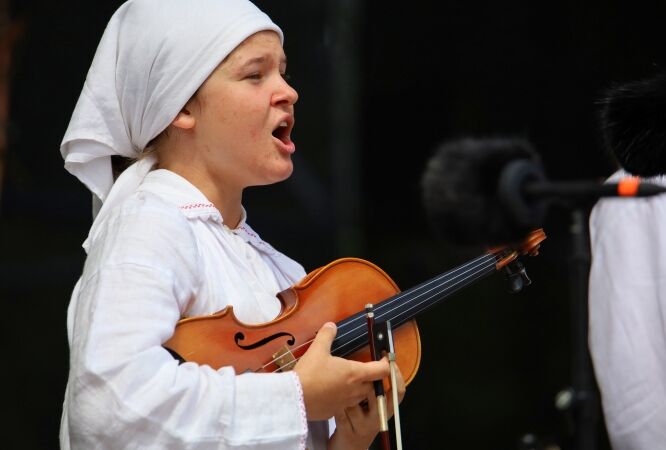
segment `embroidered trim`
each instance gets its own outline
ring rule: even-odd
[[[276,253],[275,249],[271,245],[264,241],[254,232],[245,224],[239,226],[236,230],[232,230],[237,234],[244,234],[246,240],[256,246],[262,246],[266,252],[266,250]]]
[[[246,234],[257,239],[260,239],[258,235],[255,233],[249,230],[245,225],[240,225],[242,226],[238,227],[239,230],[243,230]]]
[[[299,450],[306,450],[307,437],[309,430],[308,426],[307,415],[304,402],[304,397],[300,380],[298,376],[294,371],[288,372],[293,376],[294,382],[296,386],[299,399],[299,403],[301,414],[301,420],[305,433],[301,436],[299,444]]]
[[[191,203],[190,204],[180,205],[179,208],[185,216],[191,219],[197,218],[203,220],[209,220],[211,219],[217,222],[222,222],[222,218],[221,215],[213,203]]]
[[[183,205],[179,207],[180,209],[189,210],[195,209],[210,208],[215,208],[215,206],[211,203],[195,203],[191,204]]]

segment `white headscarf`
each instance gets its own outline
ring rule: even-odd
[[[129,0],[118,9],[110,20],[99,44],[80,96],[60,148],[67,169],[93,192],[93,200],[104,204],[99,216],[133,193],[155,162],[155,158],[147,158],[132,165],[114,183],[110,156],[138,157],[151,140],[164,130],[201,85],[225,57],[246,38],[259,31],[274,30],[283,39],[281,29],[248,0]]]

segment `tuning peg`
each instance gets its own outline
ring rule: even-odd
[[[504,269],[508,283],[508,292],[513,294],[520,292],[525,286],[529,286],[531,284],[531,280],[528,276],[524,267],[518,260],[515,260],[505,266]]]

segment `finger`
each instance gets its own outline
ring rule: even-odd
[[[346,410],[342,410],[344,412],[334,415],[335,420],[336,428],[342,431],[347,430],[351,432],[355,431],[353,424]]]
[[[327,322],[320,328],[315,337],[315,338],[310,347],[315,347],[330,354],[331,348],[332,343],[337,333],[337,329],[336,325],[332,322]]]
[[[362,382],[352,387],[351,393],[347,407],[355,406],[368,401],[369,399],[374,398],[374,385],[370,382]]]
[[[371,405],[375,403],[374,401],[376,397],[373,385],[367,381],[364,385],[364,392],[362,400],[358,404],[361,410],[366,413],[372,409]]]
[[[362,423],[365,413],[360,405],[356,405],[351,407],[345,408],[345,412],[348,419],[353,425]]]
[[[389,363],[383,359],[379,361],[372,361],[364,363],[353,361],[357,376],[359,381],[371,381],[380,380],[390,375],[390,368]]]
[[[364,411],[365,414],[371,415],[376,413],[378,407],[377,402],[377,397],[375,396],[374,389],[373,391],[369,397],[368,396],[368,401],[367,406]]]

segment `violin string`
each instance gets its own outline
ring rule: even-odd
[[[432,284],[444,278],[450,278],[424,292],[420,292],[411,300],[416,300],[428,293],[443,286],[461,276],[475,269],[481,268],[475,271],[472,275],[462,279],[448,286],[447,290],[481,275],[483,271],[495,266],[496,262],[492,255],[485,255],[481,257],[460,266],[427,282],[423,286],[419,286],[413,290],[400,293],[389,300],[385,301],[378,306],[375,311],[379,320],[380,314],[387,315],[402,305],[386,310],[394,304],[401,301],[403,297],[414,295],[415,292]],[[362,324],[354,326],[356,321],[360,322],[357,317],[344,324],[339,327],[336,340],[356,331],[364,325]],[[411,306],[411,307],[397,315],[396,318],[432,299],[438,296],[442,292],[437,292],[437,294],[431,296]],[[464,272],[453,277],[450,277],[451,273],[465,268],[473,263],[478,265],[468,269]],[[311,344],[315,338],[305,342],[290,350],[291,352],[296,351],[302,347]],[[332,348],[331,353],[337,351],[353,342],[353,339],[336,347]],[[278,356],[264,365],[256,371],[263,370],[280,359]],[[352,330],[345,330],[349,326],[353,326]],[[279,367],[272,372],[280,371]],[[489,257],[493,257],[490,261],[486,261]],[[296,363],[300,357],[295,358]]]
[[[437,294],[430,297],[422,301],[415,304],[412,304],[409,308],[405,309],[394,316],[393,319],[399,322],[401,316],[403,316],[408,312],[418,307],[427,301],[434,298],[440,294],[445,292],[438,292]],[[376,320],[380,320],[391,312],[400,307],[400,305],[384,313],[383,311],[377,313]],[[469,277],[468,281],[469,280],[480,277],[484,274],[478,273],[473,276]],[[487,269],[495,265],[493,264],[485,268]],[[455,284],[450,286],[451,289]]]
[[[388,311],[385,309],[390,307],[404,296],[400,296],[392,301],[380,304],[375,310],[375,319],[378,320],[382,318],[381,315],[385,316],[404,305],[398,305],[389,309]],[[473,279],[481,274],[483,271],[495,266],[494,259],[491,264],[487,264],[470,276],[462,279],[448,286],[446,290],[448,290],[460,284]],[[392,319],[397,319],[406,312],[411,310],[436,297],[443,292],[437,292],[436,294],[426,298],[417,303],[411,305],[411,307],[397,315]],[[416,300],[435,289],[445,285],[450,279],[424,293],[420,293],[411,300]],[[363,324],[360,324],[340,336],[342,337],[363,327]],[[331,350],[334,351],[338,351],[342,348],[352,343],[352,341],[349,341]],[[349,325],[354,325],[351,321]]]

